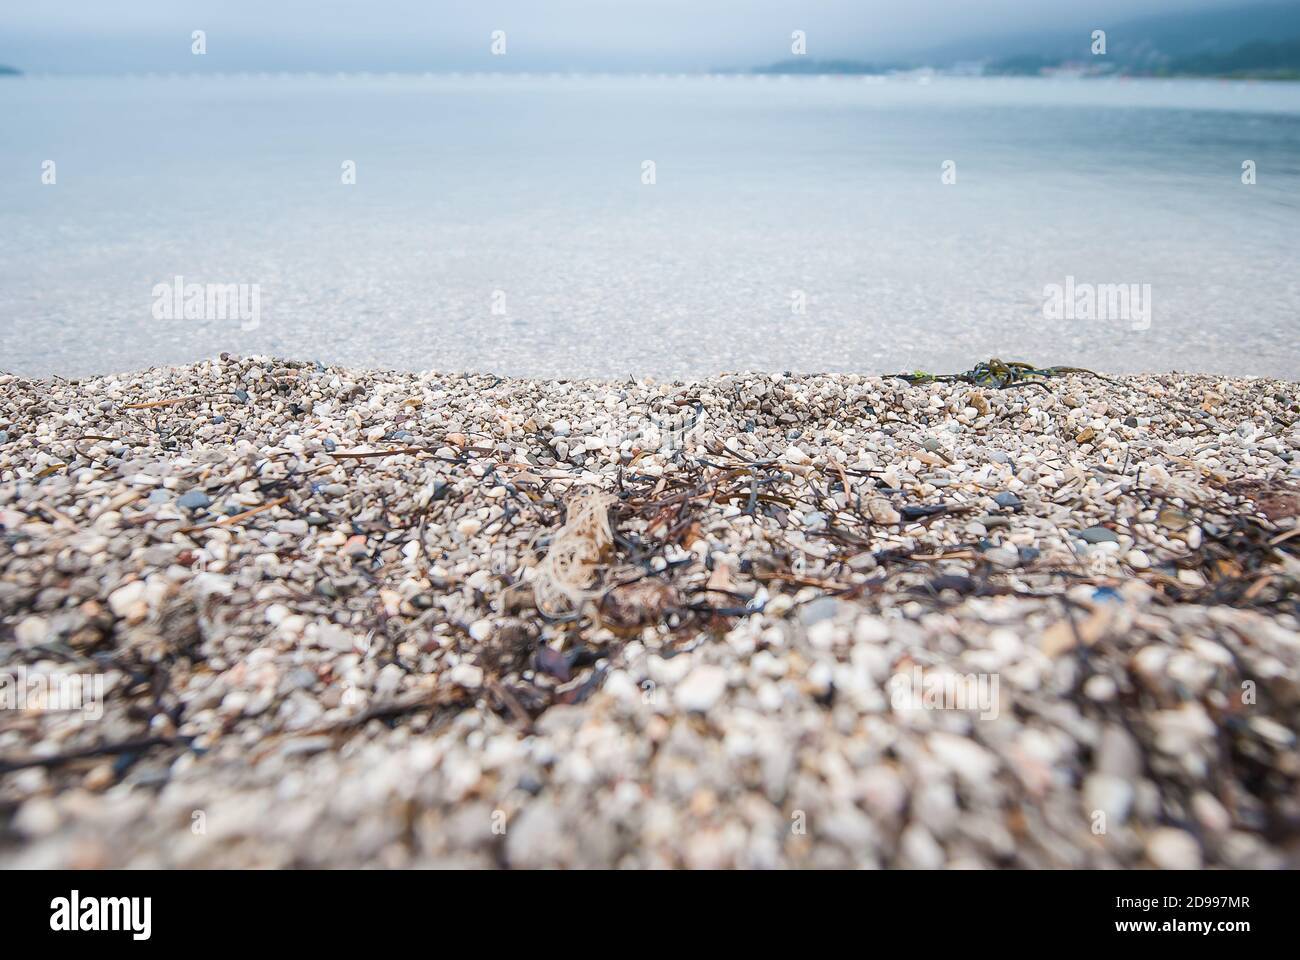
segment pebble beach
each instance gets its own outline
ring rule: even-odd
[[[0,376],[0,697],[0,867],[1297,868],[1300,853],[1300,387],[1286,380],[1177,374],[1114,377],[1075,372],[1007,387],[858,375],[733,374],[689,381],[528,379],[351,369],[265,357],[221,357],[207,362],[71,380]],[[95,695],[75,710],[51,693],[70,676]]]

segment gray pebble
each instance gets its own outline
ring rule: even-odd
[[[1118,542],[1119,538],[1117,534],[1108,528],[1099,526],[1093,526],[1079,531],[1075,534],[1078,538],[1089,544],[1096,544],[1103,543]]]
[[[1018,510],[1023,506],[1023,501],[1014,493],[1008,491],[1004,491],[997,494],[994,498],[995,502],[1001,507],[1009,509]]]
[[[177,505],[188,510],[193,510],[204,509],[211,505],[211,499],[207,494],[200,490],[195,489],[186,492],[177,499]]]

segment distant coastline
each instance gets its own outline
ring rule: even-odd
[[[1200,53],[1168,58],[1160,62],[1129,62],[1101,57],[1084,59],[1028,53],[946,65],[926,63],[881,63],[843,59],[824,60],[796,57],[752,68],[749,73],[764,75],[868,75],[881,76],[922,71],[961,76],[1039,76],[1195,78],[1270,80],[1300,80],[1300,37],[1276,42],[1251,41],[1225,53]]]
[[[1252,41],[1225,53],[1200,53],[1174,57],[1159,63],[1116,63],[1097,58],[1087,61],[1031,55],[1013,56],[985,63],[984,74],[998,76],[1025,76],[1067,74],[1111,76],[1220,78],[1229,79],[1272,79],[1291,80],[1300,79],[1300,37],[1278,42]]]
[[[803,58],[794,58],[754,68],[749,72],[756,74],[831,75],[881,75],[910,71],[912,66],[896,64],[880,64],[848,60],[819,60]]]
[[[19,76],[22,72],[16,68],[1,64],[0,65],[0,76]]]

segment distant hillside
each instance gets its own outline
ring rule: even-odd
[[[1057,66],[1063,61],[1058,57],[1046,57],[1036,54],[1024,54],[991,61],[984,68],[985,75],[1002,76],[1036,76]]]
[[[879,64],[848,60],[815,60],[802,57],[754,68],[752,72],[758,74],[832,74],[877,75],[908,68],[894,64]]]
[[[1165,75],[1234,76],[1267,77],[1282,79],[1300,79],[1300,36],[1290,40],[1274,43],[1254,41],[1225,54],[1201,54],[1174,59],[1158,72]]]
[[[1254,41],[1270,41],[1300,36],[1300,1],[1285,3],[1263,3],[1195,13],[1147,17],[1122,23],[1107,31],[1108,55],[1125,65],[1154,67],[1201,55],[1228,54]],[[1086,37],[1081,45],[1086,54],[1088,42]]]
[[[1289,0],[1147,16],[1126,21],[1082,23],[1077,29],[970,40],[884,63],[849,60],[816,60],[800,57],[752,69],[760,74],[882,74],[924,67],[974,72],[992,75],[1035,76],[1063,69],[1073,72],[1159,76],[1213,76],[1300,79],[1300,0]],[[1091,51],[1093,29],[1106,31],[1106,55],[1094,56]]]
[[[0,76],[16,76],[22,74],[18,69],[0,64]]]
[[[1300,37],[1300,1],[1267,2],[1180,13],[1152,15],[1118,22],[1083,22],[1077,29],[966,41],[918,55],[918,59],[939,67],[971,60],[985,61],[994,73],[1029,73],[1071,62],[1115,72],[1136,73],[1169,73],[1177,66],[1180,73],[1203,73],[1220,57],[1225,65],[1245,48],[1260,41],[1286,46],[1289,38]],[[1107,50],[1105,57],[1093,57],[1090,50],[1092,29],[1105,29]],[[1258,51],[1243,56],[1268,58],[1270,54]]]

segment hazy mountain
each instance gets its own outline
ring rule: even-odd
[[[814,60],[801,57],[783,60],[766,66],[754,68],[752,72],[758,74],[837,74],[860,75],[878,75],[909,68],[909,64],[889,64],[850,60]]]
[[[1244,76],[1300,79],[1300,36],[1292,39],[1279,42],[1255,41],[1244,45],[1229,53],[1202,53],[1176,58],[1155,72],[1172,75]]]
[[[916,55],[916,60],[938,66],[973,60],[1004,61],[1027,68],[1034,64],[1052,65],[1065,61],[1092,61],[1091,34],[1094,29],[1105,29],[1107,44],[1106,63],[1115,69],[1157,71],[1179,61],[1199,57],[1227,56],[1256,41],[1276,42],[1300,37],[1300,2],[1250,4],[1207,10],[1153,15],[1117,22],[1081,23],[1077,30],[991,37],[952,44]]]

